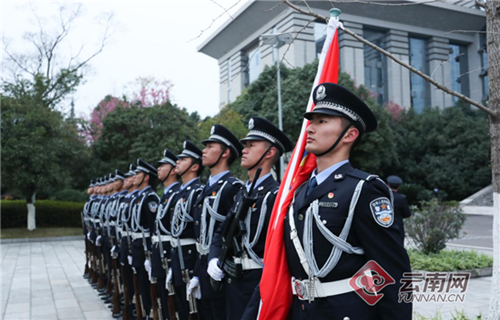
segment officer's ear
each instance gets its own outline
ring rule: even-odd
[[[200,166],[201,165],[197,162],[195,162],[191,167],[189,171],[193,172],[197,172],[199,170]]]
[[[344,135],[343,142],[347,144],[353,144],[359,136],[360,135],[359,128],[358,130],[355,126],[351,126],[348,130]]]

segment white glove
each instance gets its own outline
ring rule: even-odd
[[[169,284],[172,280],[172,270],[173,269],[169,268],[167,273],[166,282],[166,288],[169,292]]]
[[[197,299],[201,299],[201,293],[199,279],[197,276],[194,276],[190,281],[188,286],[187,289],[187,294],[188,296],[191,295]]]
[[[207,272],[213,279],[217,281],[221,281],[224,276],[224,272],[218,267],[218,258],[214,258],[209,262]]]
[[[130,255],[127,256],[129,264],[130,266],[134,265],[132,264],[133,260],[133,257]]]
[[[148,259],[147,258],[144,262],[144,266],[146,271],[147,271],[149,280],[151,283],[151,261]]]
[[[89,231],[86,236],[88,237],[86,238],[90,240],[91,239],[90,236],[91,236],[91,232]]]
[[[111,249],[110,252],[112,254],[115,252],[116,248],[115,244]]]
[[[96,244],[97,246],[101,246],[102,243],[101,242],[102,237],[100,236],[99,235],[96,239]]]

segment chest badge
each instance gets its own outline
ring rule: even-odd
[[[328,195],[328,198],[331,199],[334,197],[334,193],[332,192],[331,191]]]
[[[212,196],[215,196],[216,194],[215,190],[213,193],[212,191]]]

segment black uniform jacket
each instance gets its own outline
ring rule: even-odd
[[[235,202],[236,195],[243,186],[242,182],[234,177],[228,172],[217,181],[210,186],[206,185],[197,200],[194,207],[194,227],[196,240],[200,242],[203,205],[205,198],[212,196],[217,196],[221,191],[222,193],[220,197],[219,205],[216,209],[219,214],[226,216]],[[222,295],[222,291],[215,292],[210,284],[210,277],[207,272],[208,262],[208,254],[206,255],[199,255],[195,266],[194,275],[199,277],[203,298],[211,298],[217,295]],[[208,237],[210,218],[210,214],[207,212],[205,219],[207,228],[207,233],[206,237]],[[213,231],[214,235],[221,223],[216,221]],[[214,205],[214,199],[209,199],[210,206]]]
[[[404,243],[405,232],[403,219],[411,216],[411,213],[406,196],[402,194],[397,192],[393,192],[394,198],[394,206],[396,222],[401,232],[401,238]]]
[[[171,218],[173,223],[175,207],[179,201],[183,202],[187,202],[191,193],[194,193],[192,199],[191,207],[188,208],[190,216],[193,217],[193,208],[197,198],[201,192],[203,187],[198,179],[197,179],[188,186],[182,190],[179,191],[175,196],[171,210]],[[180,260],[178,248],[172,246],[171,255],[171,266],[173,273],[173,282],[174,286],[181,286],[185,284],[182,278]],[[196,245],[186,245],[182,247],[182,252],[185,268],[189,271],[190,277],[192,277],[197,256]],[[187,222],[186,226],[180,235],[178,239],[195,239],[194,222]],[[174,243],[177,240],[173,239]]]
[[[357,320],[380,319],[411,320],[412,304],[398,303],[398,293],[403,273],[411,271],[408,255],[400,240],[400,231],[394,221],[394,213],[391,219],[379,217],[377,205],[381,203],[390,206],[391,191],[381,180],[376,177],[355,169],[348,163],[335,171],[322,183],[312,190],[309,196],[306,196],[308,184],[307,182],[296,190],[293,210],[296,228],[303,247],[303,235],[306,210],[314,200],[319,199],[319,216],[324,225],[334,234],[338,236],[345,224],[354,190],[360,180],[365,180],[354,213],[352,225],[346,241],[354,247],[361,247],[364,251],[363,255],[342,253],[340,260],[333,270],[325,277],[318,279],[324,283],[353,277],[369,260],[373,260],[378,264],[394,279],[395,283],[387,286],[380,291],[385,296],[372,308],[354,292],[350,292],[324,298],[317,298],[311,304],[294,296],[290,319],[321,319],[342,320],[346,317]],[[284,239],[289,269],[292,277],[303,280],[308,278],[301,264],[290,236],[289,210],[284,222]],[[332,250],[332,245],[320,232],[313,218],[313,251],[319,269],[324,265]]]
[[[171,207],[175,206],[174,199],[176,194],[180,188],[180,184],[174,184],[168,191],[162,195],[158,209],[158,215],[164,210],[166,210],[165,216],[163,218],[161,222],[166,229],[170,232],[171,230]],[[158,278],[165,278],[168,270],[164,270],[162,264],[160,252],[160,248],[158,243],[152,245],[152,276]],[[169,261],[171,247],[169,241],[162,242],[163,250],[163,254]],[[160,229],[156,230],[156,226],[154,226],[154,233],[157,235],[165,235],[167,234]],[[172,199],[170,202],[170,207],[166,207],[170,199]]]

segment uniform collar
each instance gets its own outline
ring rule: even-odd
[[[342,166],[347,163],[349,163],[348,159],[339,162],[329,167],[321,172],[322,173],[317,174],[317,167],[312,173],[310,179],[314,178],[315,176],[317,184],[319,185],[323,182],[334,172]]]
[[[214,176],[210,176],[210,177],[207,184],[208,184],[209,188],[211,186],[219,180],[225,175],[230,172],[228,171],[230,170],[226,170]]]
[[[164,188],[164,190],[163,194],[167,194],[169,190],[173,187],[179,183],[177,181]]]
[[[194,178],[185,184],[181,185],[180,189],[181,191],[188,187],[189,185],[198,180],[198,177]]]
[[[138,192],[140,191],[137,189],[136,189],[130,193],[129,193],[125,196],[129,198]]]
[[[266,179],[270,176],[271,176],[271,173],[269,173],[259,178],[256,183],[254,188],[256,188]],[[251,184],[249,179],[245,184],[247,192],[251,191],[250,190]]]
[[[122,196],[127,194],[128,191],[127,190],[124,190],[118,194],[121,195],[122,195]]]
[[[147,187],[139,191],[139,196],[143,194],[147,191],[152,190],[152,187],[151,186],[147,186]]]

